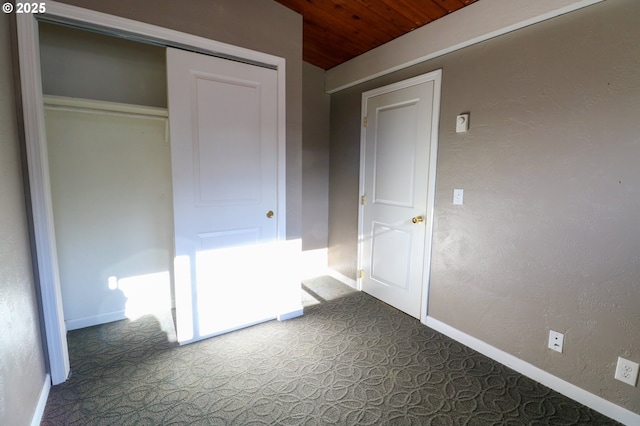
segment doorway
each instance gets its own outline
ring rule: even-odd
[[[360,183],[361,197],[359,217],[359,284],[362,290],[408,314],[423,321],[426,319],[434,205],[441,71],[431,73],[363,93],[362,100],[361,167]]]
[[[172,192],[167,110],[165,48],[56,24],[40,22],[38,26],[47,140],[47,155],[65,324],[68,331],[127,318],[133,320],[143,315],[172,309],[171,275],[173,252]]]
[[[284,115],[285,108],[284,59],[238,47],[212,41],[183,33],[58,3],[50,3],[45,14],[37,15],[17,15],[18,46],[27,156],[33,214],[35,247],[43,311],[44,326],[52,381],[54,385],[65,381],[69,373],[69,361],[59,279],[50,189],[39,57],[38,20],[63,23],[81,28],[98,30],[143,40],[151,40],[155,43],[170,46],[190,47],[194,51],[260,64],[276,70],[278,83],[278,93],[276,109],[278,113],[278,137],[277,141],[279,174],[278,189],[277,210],[282,212],[278,217],[278,238],[284,240],[286,235],[284,161],[285,146]]]

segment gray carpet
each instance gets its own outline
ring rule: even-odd
[[[282,322],[273,321],[179,348],[166,329],[166,320],[149,316],[136,321],[122,321],[70,332],[68,337],[72,371],[70,380],[51,389],[42,425],[472,425],[612,425],[617,423],[531,380],[422,325],[414,319],[363,293],[345,291],[343,297],[333,298],[312,290],[318,303],[306,307],[304,317]]]
[[[347,295],[356,292],[356,290],[329,276],[321,276],[308,279],[302,281],[302,303],[305,307],[336,299]]]

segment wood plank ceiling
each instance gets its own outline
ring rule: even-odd
[[[279,3],[303,15],[303,60],[326,70],[424,25],[473,3],[478,0],[274,0]]]

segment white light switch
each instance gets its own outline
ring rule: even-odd
[[[453,204],[456,205],[462,205],[463,203],[463,189],[454,189],[453,196]]]
[[[463,132],[467,132],[469,128],[469,113],[464,113],[466,114],[461,114],[457,116],[456,121],[456,132],[459,133]]]

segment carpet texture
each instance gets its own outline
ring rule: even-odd
[[[72,370],[70,381],[51,389],[42,425],[459,425],[613,425],[617,423],[507,368],[421,324],[416,320],[363,293],[352,293],[340,298],[307,307],[303,317],[283,322],[272,321],[179,348],[165,325],[166,318],[144,317],[136,321],[127,320],[70,332],[68,337]]]

